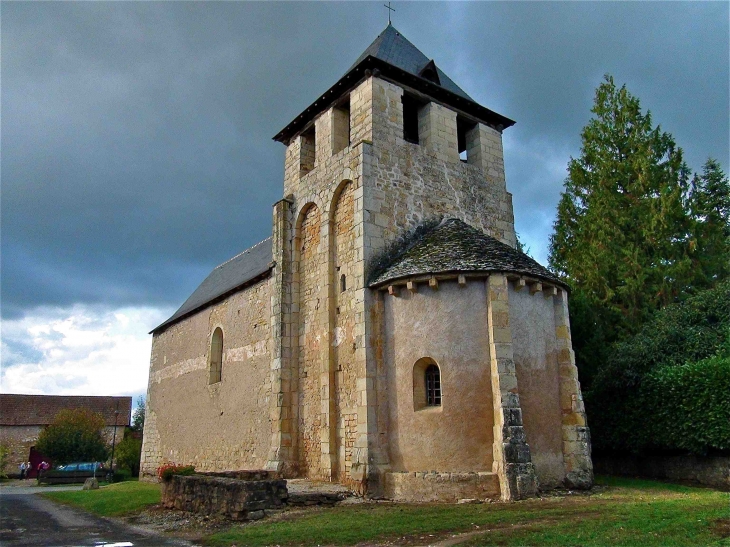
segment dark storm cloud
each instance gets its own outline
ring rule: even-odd
[[[569,157],[580,154],[580,132],[590,118],[594,92],[606,72],[612,74],[618,86],[625,83],[630,91],[641,99],[643,108],[652,110],[653,120],[674,136],[691,168],[698,171],[708,156],[716,157],[728,171],[729,38],[728,3],[629,2],[613,3],[605,2],[463,4],[452,24],[462,43],[467,44],[460,65],[473,80],[467,88],[474,98],[517,120],[517,125],[505,132],[507,186],[513,194],[517,231],[530,242],[539,259],[546,259],[547,234],[551,231],[555,208]],[[469,74],[469,67],[483,66],[481,73]]]
[[[212,267],[271,234],[271,205],[281,195],[283,146],[270,138],[341,76],[386,24],[382,3],[7,3],[2,6],[2,315],[19,315],[35,306],[86,303],[165,306],[180,304]],[[607,71],[626,84],[685,150],[695,171],[709,154],[728,167],[728,5],[724,3],[424,3],[398,3],[394,22],[397,28],[479,102],[518,121],[505,135],[508,188],[514,193],[518,230],[541,259],[569,155],[578,155],[580,130],[589,118],[593,91]]]

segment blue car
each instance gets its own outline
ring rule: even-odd
[[[91,477],[95,477],[102,480],[109,471],[100,462],[75,462],[59,466],[53,469],[47,471],[43,471],[38,478],[38,483],[57,484],[64,484],[82,482]]]

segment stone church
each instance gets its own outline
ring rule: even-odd
[[[283,198],[273,206],[272,236],[216,267],[172,317],[154,329],[142,461],[142,477],[152,477],[162,463],[190,464],[203,471],[266,469],[291,477],[337,482],[368,496],[403,500],[520,499],[554,486],[590,487],[593,479],[589,435],[571,344],[567,288],[551,272],[517,249],[511,195],[506,189],[501,133],[515,122],[477,103],[390,24],[337,82],[273,138],[286,146]]]

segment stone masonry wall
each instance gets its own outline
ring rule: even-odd
[[[635,477],[645,477],[676,481],[688,481],[730,492],[730,456],[692,456],[688,455],[668,456],[649,456],[645,457],[612,455],[614,456],[600,456],[594,457],[593,462],[597,473]]]
[[[563,454],[562,429],[562,415],[560,405],[560,382],[556,351],[555,326],[553,308],[553,296],[544,291],[532,292],[526,287],[516,291],[511,285],[509,293],[509,307],[514,359],[517,376],[524,427],[540,487],[546,489],[562,485],[566,475]]]
[[[299,340],[298,365],[298,427],[299,471],[309,477],[320,477],[321,433],[321,409],[322,395],[320,387],[320,381],[322,345],[325,344],[323,326],[319,319],[320,311],[325,305],[324,292],[326,285],[319,272],[322,251],[320,247],[321,235],[321,215],[319,209],[315,204],[306,209],[300,228],[299,281],[299,322],[298,326]]]
[[[385,295],[385,360],[387,364],[387,386],[390,428],[388,434],[390,469],[394,471],[426,472],[432,470],[439,472],[492,472],[492,442],[493,411],[492,407],[489,340],[486,335],[487,313],[485,289],[481,280],[461,286],[454,280],[440,282],[436,291],[424,283],[416,284],[412,292],[402,286],[396,295]],[[414,368],[419,360],[425,358],[436,364],[440,370],[442,401],[439,407],[424,407],[425,392],[414,393]]]
[[[293,252],[283,258],[291,272],[291,306],[283,305],[280,331],[285,342],[288,332],[297,332],[290,355],[282,352],[281,377],[291,376],[291,382],[281,382],[282,414],[291,413],[293,446],[289,458],[297,462],[297,475],[328,480],[334,478],[342,482],[358,482],[351,475],[352,462],[365,461],[367,448],[366,417],[362,410],[366,397],[363,383],[365,359],[363,313],[365,287],[362,251],[362,162],[368,143],[362,139],[360,120],[363,115],[363,94],[358,88],[350,94],[349,132],[343,125],[345,110],[325,112],[315,120],[316,164],[312,171],[303,173],[299,164],[302,136],[295,138],[289,145],[286,152],[284,190],[292,215],[291,236]],[[317,246],[306,246],[306,237],[319,237]],[[317,210],[318,227],[308,215]],[[340,287],[342,274],[347,278],[345,292]],[[312,418],[303,418],[304,406]],[[281,303],[287,299],[282,285]],[[272,445],[272,452],[285,452]],[[351,136],[348,145],[344,143],[346,135]],[[285,470],[288,463],[280,462]]]
[[[490,345],[492,392],[494,411],[494,458],[493,471],[499,476],[501,496],[503,500],[516,500],[534,496],[538,488],[534,465],[531,458],[531,451],[526,439],[515,361],[509,300],[510,289],[508,280],[504,275],[491,274],[486,282],[488,317],[488,332]]]
[[[345,483],[350,477],[353,449],[357,438],[358,411],[357,368],[355,357],[357,347],[355,336],[355,325],[361,314],[356,313],[354,296],[355,292],[352,282],[356,275],[354,216],[354,192],[353,183],[348,182],[339,191],[333,213],[333,279],[334,331],[330,347],[333,355],[335,419],[336,426],[335,443],[337,450],[337,467],[336,478]]]
[[[195,466],[198,471],[216,471],[245,468],[263,468],[266,463],[270,445],[271,433],[269,402],[271,395],[271,377],[269,373],[271,360],[270,311],[270,279],[266,279],[171,326],[153,337],[152,353],[142,454],[141,476],[145,478],[155,477],[157,467],[167,462]],[[221,382],[209,384],[208,367],[211,335],[217,326],[223,329],[223,361]]]
[[[460,162],[456,148],[456,112],[435,103],[422,112],[422,143],[416,146],[402,140],[402,89],[377,77],[368,77],[349,93],[349,145],[345,146],[341,111],[327,110],[314,120],[315,160],[312,170],[303,169],[303,158],[309,158],[311,127],[289,142],[285,156],[284,194],[291,212],[292,253],[281,258],[291,263],[291,304],[286,304],[285,286],[274,300],[281,303],[280,336],[284,348],[289,332],[295,333],[291,355],[282,349],[279,377],[291,376],[291,382],[281,381],[277,398],[290,408],[293,441],[289,458],[304,466],[298,473],[315,478],[332,478],[364,488],[367,481],[376,490],[383,487],[382,472],[388,469],[388,420],[384,394],[381,330],[382,308],[375,293],[365,288],[366,262],[389,243],[427,219],[438,216],[457,217],[513,246],[515,242],[511,196],[505,189],[500,131],[480,125],[469,135],[470,163]],[[319,216],[319,246],[302,259],[303,229],[314,206]],[[348,201],[351,184],[352,222],[338,231],[340,200]],[[315,387],[319,390],[320,421],[297,416],[305,401],[308,409],[316,405]],[[285,454],[286,432],[275,432],[271,454]],[[317,379],[302,376],[305,365],[313,371],[320,365]],[[338,287],[343,268],[347,269],[344,295]],[[319,463],[313,454],[320,445]],[[284,407],[273,414],[288,415]],[[285,461],[270,464],[287,468]]]
[[[419,124],[425,131],[426,123],[432,124],[420,145],[410,144],[403,139],[403,109],[401,99],[403,91],[399,86],[377,78],[371,78],[359,86],[352,96],[358,95],[365,103],[370,100],[370,111],[351,102],[352,111],[360,113],[363,129],[353,128],[353,132],[374,144],[364,147],[363,176],[366,186],[363,191],[364,242],[363,251],[366,264],[396,239],[428,219],[445,216],[457,218],[514,247],[516,242],[511,194],[506,191],[502,153],[501,132],[479,123],[466,140],[471,147],[467,164],[459,160],[456,144],[456,113],[440,105],[435,105],[421,111]],[[388,461],[389,418],[387,414],[388,386],[385,372],[391,364],[384,361],[382,341],[383,298],[372,291],[365,295],[367,375],[364,381],[371,389],[368,401],[368,431],[371,472],[368,480],[375,493],[384,486],[376,477],[390,470]]]
[[[168,509],[175,509],[210,515],[219,515],[235,520],[255,520],[264,517],[267,510],[276,510],[281,508],[288,498],[288,494],[285,480],[279,479],[251,480],[242,480],[235,478],[197,475],[187,476],[174,475],[168,482],[162,482],[161,504]]]
[[[501,162],[501,136],[496,130],[480,125],[482,135],[484,164],[490,172],[483,171],[483,165],[459,162],[456,144],[456,113],[440,105],[427,107],[432,125],[424,142],[418,145],[404,141],[402,135],[402,88],[378,79],[370,80],[372,90],[374,135],[365,194],[366,260],[390,241],[429,218],[443,216],[458,218],[509,245],[515,246],[514,220],[511,195],[506,191],[503,170],[496,168]]]
[[[42,429],[42,426],[0,426],[0,444],[7,445],[10,451],[9,460],[5,472],[12,475],[20,472],[19,467],[22,462],[27,462],[29,459],[30,448],[35,445],[39,434]]]
[[[398,501],[435,502],[456,502],[462,499],[474,499],[478,500],[499,499],[500,495],[500,485],[496,474],[488,472],[452,473],[422,472],[393,472],[385,474],[384,485],[385,496],[389,499]]]

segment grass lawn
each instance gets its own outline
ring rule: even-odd
[[[345,505],[335,508],[302,513],[274,521],[264,521],[246,526],[237,526],[206,538],[209,545],[265,546],[350,545],[362,542],[388,543],[392,545],[433,545],[456,534],[467,534],[451,545],[476,546],[576,546],[638,546],[643,547],[730,546],[730,494],[711,490],[640,480],[599,477],[596,483],[605,487],[591,496],[552,497],[509,504],[448,505],[380,504]]]
[[[97,490],[81,491],[47,492],[42,495],[54,501],[75,506],[101,516],[116,516],[139,510],[151,505],[160,503],[160,486],[156,483],[129,481],[105,486]]]

